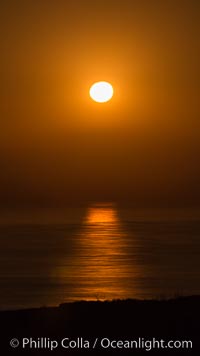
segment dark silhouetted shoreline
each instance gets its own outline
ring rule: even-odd
[[[191,296],[189,297],[183,297],[167,300],[134,300],[92,301],[84,301],[62,304],[58,307],[45,307],[34,309],[10,311],[4,311],[0,312],[1,327],[1,350],[3,349],[2,355],[44,355],[50,352],[54,355],[77,355],[81,354],[96,355],[101,354],[116,355],[117,352],[124,355],[129,354],[145,355],[149,353],[144,346],[145,340],[165,340],[165,342],[172,340],[192,340],[192,348],[180,349],[158,348],[149,350],[150,355],[197,355],[200,349],[199,334],[200,312],[200,296]],[[140,340],[141,348],[136,350],[122,347],[125,340]],[[72,346],[76,344],[75,348],[64,348],[60,346],[60,341],[66,339],[65,347],[73,339]],[[107,347],[108,340],[120,341],[117,348]],[[11,339],[17,338],[20,343],[18,347],[14,348],[9,345]],[[53,341],[58,342],[58,346],[52,350],[50,348]],[[101,339],[105,340],[105,350],[101,345]],[[22,338],[26,338],[27,345],[22,345]],[[94,342],[98,338],[96,347],[93,350]],[[115,347],[118,344],[112,343]]]

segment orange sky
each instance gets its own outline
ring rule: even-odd
[[[1,115],[0,130],[0,161],[1,165],[0,188],[1,205],[40,204],[58,203],[64,205],[73,200],[102,199],[127,200],[146,205],[156,201],[160,204],[197,204],[200,196],[198,166],[200,141],[199,106],[199,5],[197,1],[103,1],[99,2],[89,1],[10,1],[2,1],[0,10],[1,44],[0,73],[1,77],[0,104]],[[92,102],[88,94],[90,85],[97,80],[107,80],[113,84],[115,91],[112,101],[103,105]]]

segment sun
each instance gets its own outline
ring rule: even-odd
[[[90,94],[90,96],[95,102],[102,103],[108,102],[113,96],[114,91],[112,86],[110,83],[103,81],[99,81],[101,82],[97,82],[92,85],[89,92]]]

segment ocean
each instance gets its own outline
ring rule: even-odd
[[[112,203],[92,203],[81,210],[73,208],[66,210],[64,217],[58,221],[42,219],[19,221],[1,221],[0,226],[0,309],[15,309],[58,305],[65,302],[81,300],[104,300],[134,298],[144,299],[159,298],[168,298],[183,295],[189,295],[200,294],[200,218],[191,214],[174,212],[144,212],[129,208],[120,208]]]

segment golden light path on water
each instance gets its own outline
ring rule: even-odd
[[[122,299],[130,297],[136,297],[141,295],[138,281],[141,275],[141,266],[137,266],[133,258],[133,254],[129,250],[129,241],[118,216],[116,206],[109,204],[96,204],[89,207],[82,224],[81,229],[75,237],[73,252],[73,258],[66,263],[63,260],[57,272],[57,276],[62,286],[62,300],[70,299],[74,300],[81,299],[94,300],[98,299],[102,300],[107,299]],[[136,257],[137,252],[133,253]],[[137,246],[134,247],[137,251]]]

